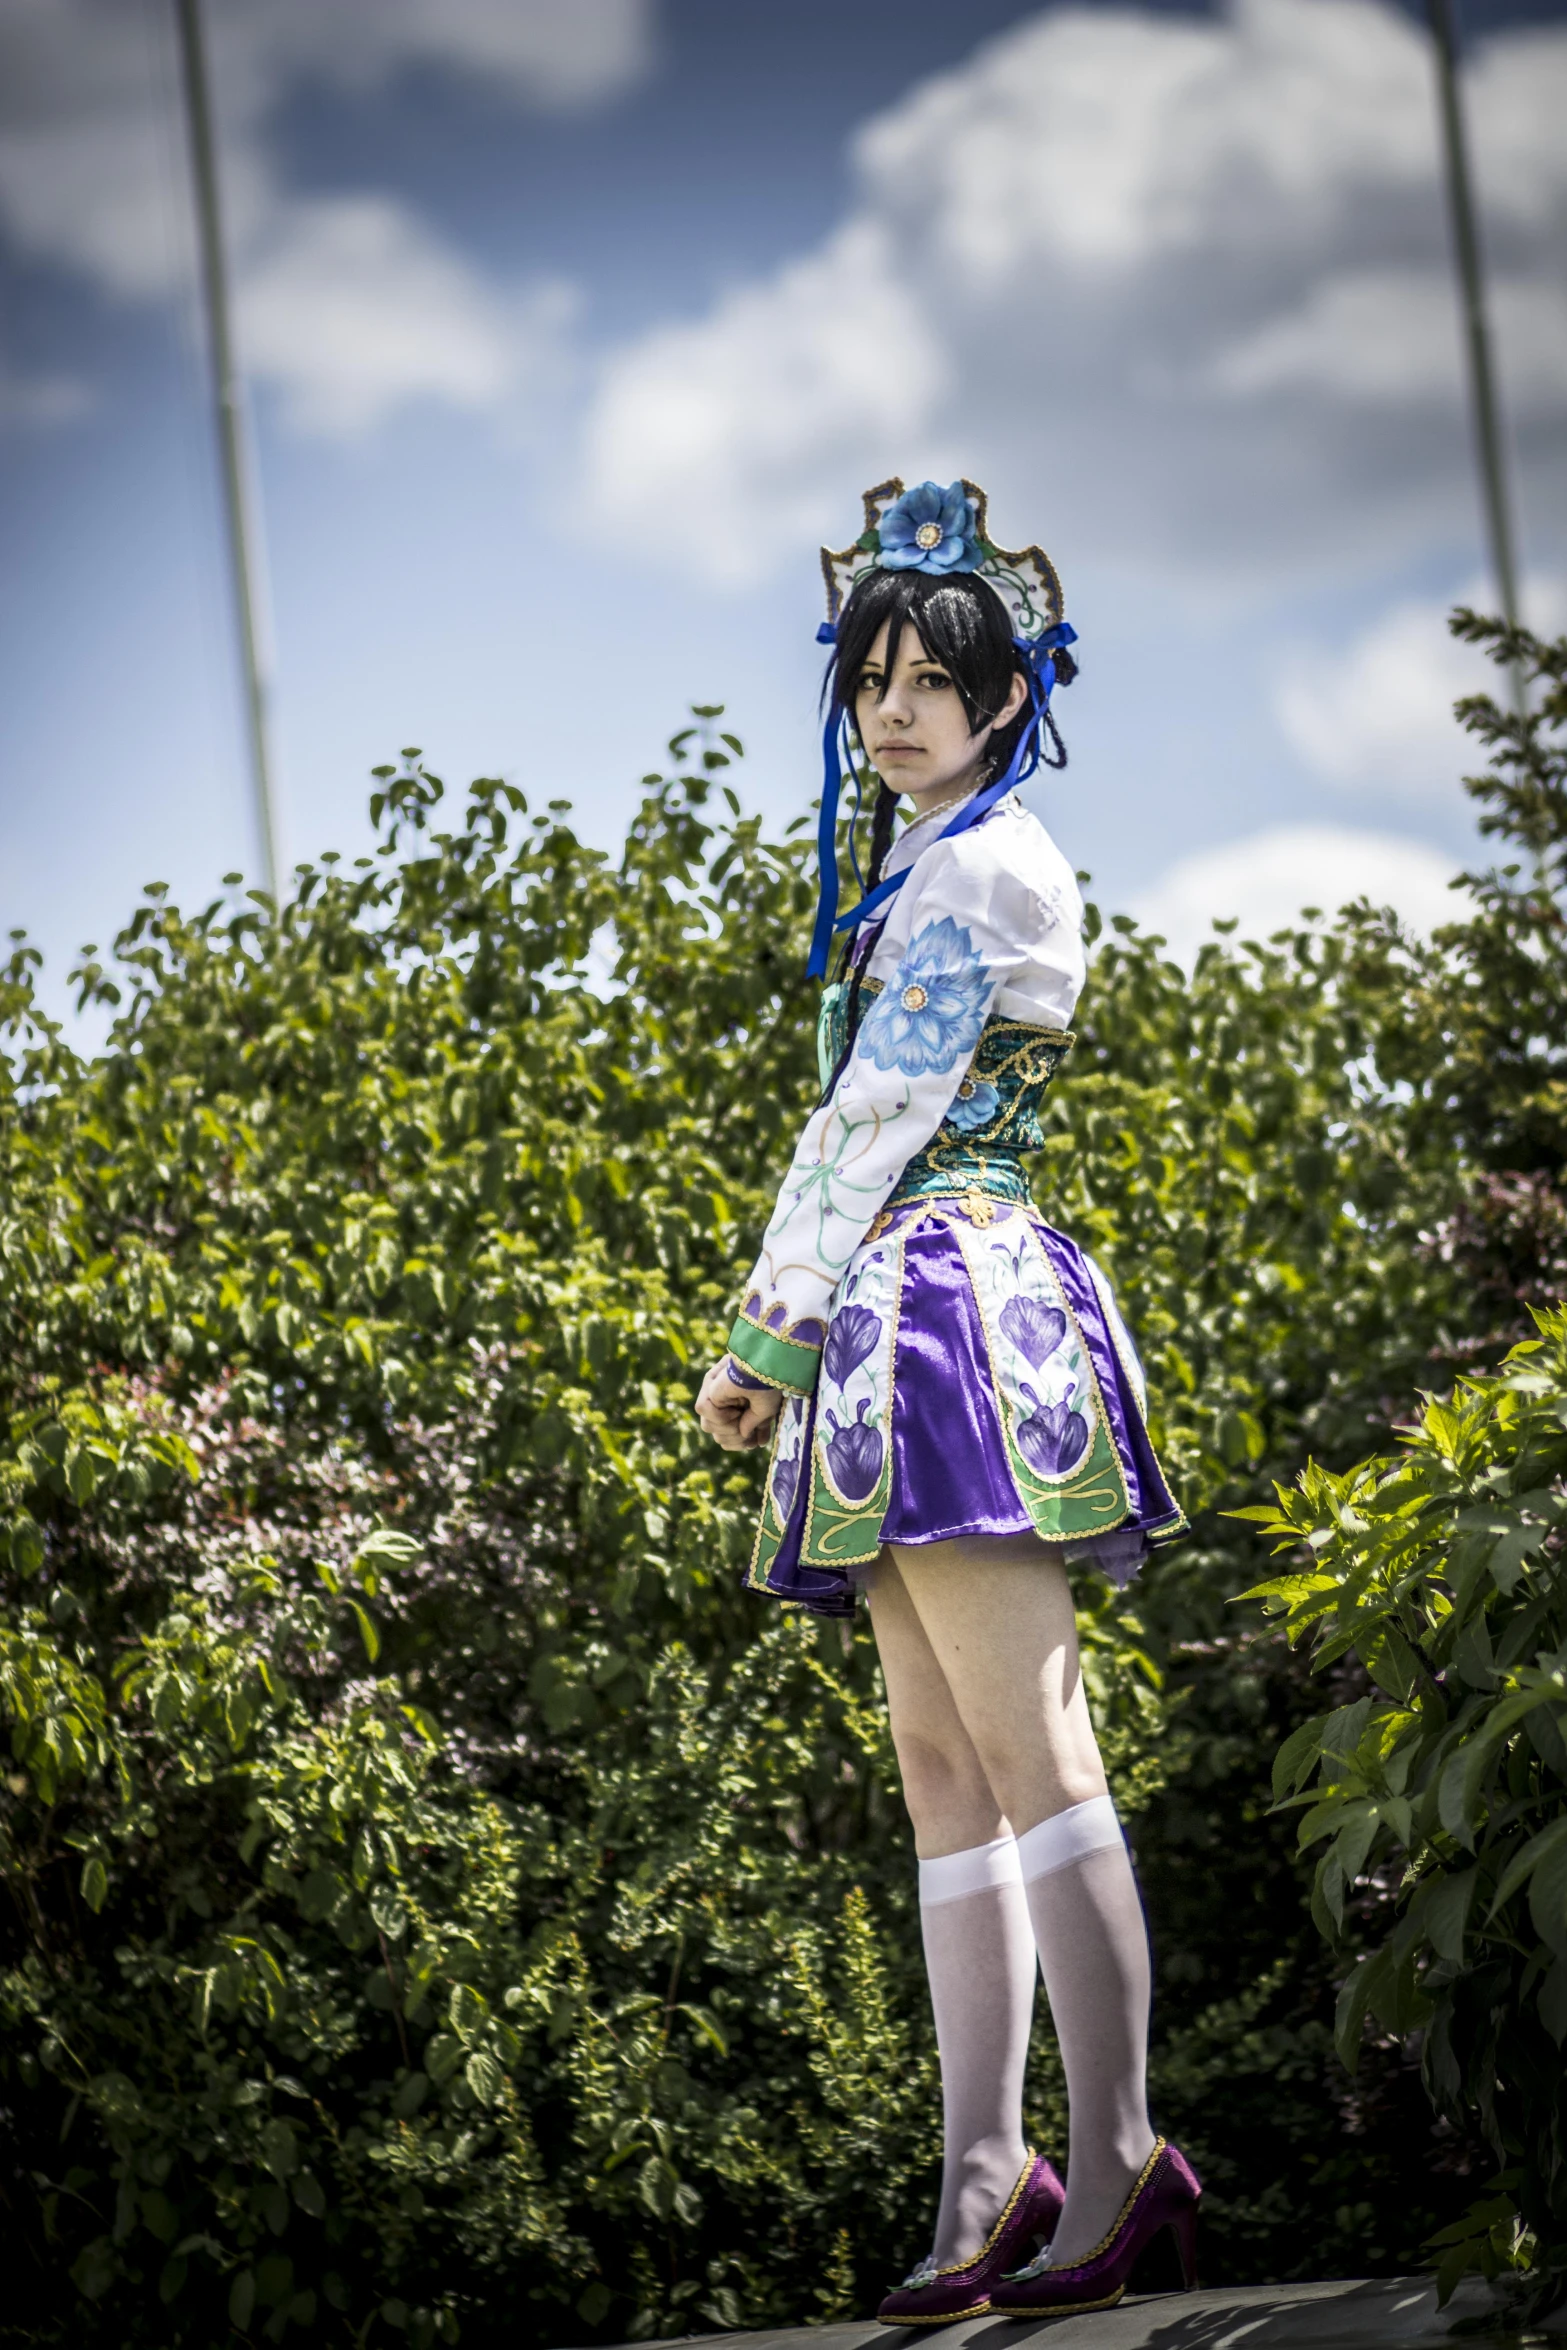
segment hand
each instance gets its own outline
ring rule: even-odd
[[[727,1353],[710,1369],[702,1383],[695,1407],[702,1428],[727,1450],[751,1449],[767,1441],[768,1433],[785,1400],[779,1390],[745,1388],[731,1378]]]

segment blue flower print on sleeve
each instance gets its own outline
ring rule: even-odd
[[[895,974],[876,999],[861,1028],[857,1051],[884,1071],[896,1068],[910,1076],[948,1068],[971,1055],[982,1031],[990,993],[989,975],[967,929],[946,915],[928,924],[910,943]]]

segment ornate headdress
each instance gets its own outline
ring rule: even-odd
[[[818,630],[818,642],[834,643],[845,602],[873,570],[918,570],[934,576],[978,575],[998,595],[1007,611],[1031,700],[1031,722],[1024,726],[1005,774],[968,800],[939,837],[948,838],[969,828],[1039,765],[1059,653],[1077,637],[1064,618],[1061,585],[1053,564],[1036,544],[1015,551],[1000,548],[988,535],[986,492],[965,478],[943,487],[929,480],[906,491],[900,478],[893,477],[863,494],[865,526],[858,540],[840,552],[822,548],[821,559],[827,594],[827,618]],[[819,831],[819,900],[807,975],[825,976],[833,932],[854,928],[895,893],[906,876],[900,873],[863,894],[857,906],[839,917],[836,841],[838,799],[847,752],[847,710],[834,694],[824,733],[824,779]],[[1069,680],[1075,665],[1068,661],[1062,683]]]
[[[1055,566],[1036,544],[1017,551],[1003,550],[988,537],[986,492],[967,478],[943,488],[929,480],[908,491],[896,476],[863,494],[864,530],[852,545],[840,551],[821,549],[821,561],[827,593],[827,630],[834,634],[844,605],[855,586],[875,569],[915,569],[934,575],[977,573],[1002,597],[1018,640],[1031,646],[1063,622],[1063,597]]]

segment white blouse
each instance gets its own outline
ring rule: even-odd
[[[1082,902],[1073,871],[1038,819],[1010,794],[980,823],[949,841],[938,837],[957,809],[951,803],[908,826],[888,858],[888,873],[909,870],[866,966],[882,992],[866,1000],[854,1048],[832,1093],[808,1120],[780,1193],[729,1342],[730,1352],[751,1374],[787,1392],[811,1393],[836,1283],[912,1157],[934,1137],[966,1075],[986,1020],[991,1014],[1049,1027],[1066,1027],[1085,979]]]

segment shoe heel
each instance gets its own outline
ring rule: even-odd
[[[1195,2206],[1180,2213],[1169,2222],[1179,2256],[1184,2290],[1190,2292],[1199,2289],[1196,2255],[1197,2212]]]

